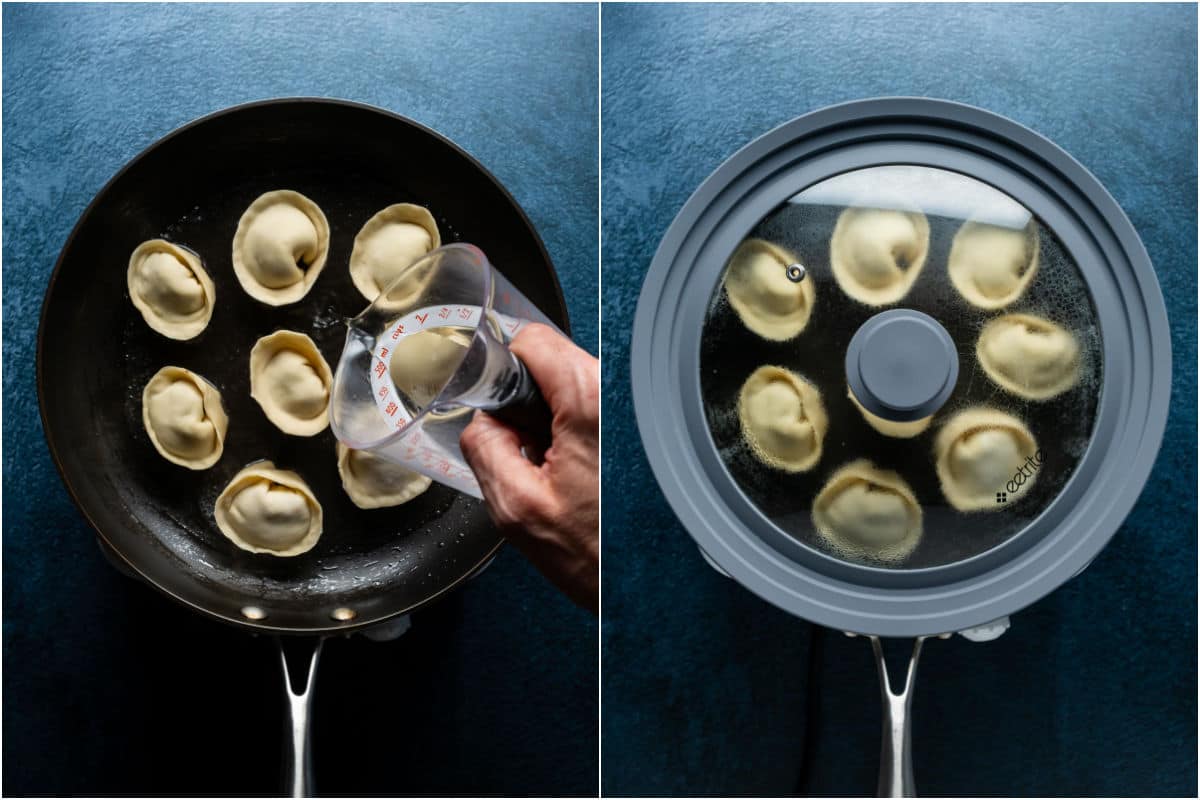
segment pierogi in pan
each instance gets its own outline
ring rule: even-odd
[[[373,509],[400,505],[418,497],[428,489],[432,482],[430,478],[363,450],[354,450],[338,441],[337,448],[337,466],[344,490],[357,507],[365,509]]]
[[[373,301],[408,267],[441,244],[440,234],[434,218],[426,208],[415,204],[399,203],[387,207],[371,217],[356,236],[349,264],[350,275],[355,286],[368,301]]]
[[[859,459],[842,467],[832,475],[814,500],[812,514],[814,526],[821,538],[835,550],[849,555],[887,561],[898,560],[910,555],[922,537],[922,510],[910,486],[894,471],[880,469],[866,459]]]
[[[991,320],[983,327],[976,346],[976,354],[982,368],[993,381],[1010,393],[1029,400],[1045,400],[1061,394],[1074,386],[1079,376],[1080,346],[1070,331],[1048,320],[1029,314],[1007,314]]]
[[[725,290],[730,304],[748,329],[768,340],[781,341],[790,339],[802,332],[809,320],[815,299],[814,280],[810,277],[795,282],[788,278],[787,271],[790,265],[797,263],[796,257],[782,248],[761,239],[747,239],[740,244],[730,259],[724,279]]]
[[[323,530],[323,516],[322,507],[306,483],[296,472],[278,469],[269,461],[260,461],[240,470],[217,498],[214,514],[219,530],[238,547],[249,552],[279,556],[295,556],[308,551],[316,544]]]
[[[855,207],[844,209],[838,218],[830,242],[830,262],[834,277],[840,288],[850,297],[869,306],[882,306],[898,302],[906,295],[921,272],[928,254],[930,229],[927,218],[919,211]]]
[[[896,421],[885,419],[874,414],[861,405],[850,389],[848,388],[847,395],[853,405],[860,413],[865,421],[876,431],[886,436],[894,438],[912,438],[924,432],[931,424],[933,417],[930,416],[911,421]]]
[[[948,258],[948,270],[951,281],[965,299],[974,306],[987,310],[1001,309],[1019,299],[1037,272],[1039,261],[1039,240],[1034,223],[1022,229],[998,226],[967,220],[955,235]]]
[[[331,370],[314,343],[308,336],[293,331],[281,330],[260,339],[253,347],[250,358],[250,374],[251,394],[271,422],[285,433],[300,436],[314,436],[328,426],[328,407],[333,378]]]
[[[303,298],[312,287],[324,267],[328,255],[330,232],[325,215],[313,201],[298,192],[287,190],[278,190],[264,193],[252,203],[242,215],[233,240],[232,259],[234,271],[244,290],[253,298],[268,305],[279,306],[293,303]]]
[[[756,457],[770,466],[789,472],[804,472],[814,467],[820,460],[824,438],[828,428],[828,418],[818,389],[799,375],[778,366],[763,366],[754,371],[742,386],[738,401],[738,413],[744,438]]]
[[[978,407],[959,412],[943,425],[935,440],[935,466],[944,497],[953,507],[961,511],[995,511],[1020,498],[1035,482],[1041,458],[1036,440],[1025,424],[1014,416],[995,409]]]
[[[399,340],[394,347],[389,366],[389,374],[397,389],[404,393],[419,410],[429,405],[447,384],[466,354],[471,343],[470,335],[452,327],[436,327],[423,330]]]
[[[200,334],[208,326],[215,304],[215,288],[199,257],[188,249],[162,239],[154,239],[142,243],[131,254],[127,272],[127,285],[131,300],[151,329],[173,340],[189,340]]]
[[[169,461],[193,470],[201,470],[213,466],[222,455],[228,421],[218,390],[197,374],[178,366],[166,366],[159,370],[146,385],[143,392],[142,409],[143,424],[156,450]]]

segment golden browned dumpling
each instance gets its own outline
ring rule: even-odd
[[[944,496],[953,507],[961,511],[986,511],[1006,507],[997,501],[997,495],[1004,492],[1006,504],[1017,500],[1035,483],[1037,471],[1030,467],[1040,463],[1038,447],[1033,435],[1022,421],[1011,415],[994,409],[980,407],[961,411],[950,419],[938,433],[935,442],[936,469]],[[1013,480],[1020,473],[1021,479]]]
[[[1048,320],[1030,314],[1007,314],[989,321],[982,330],[977,343],[976,353],[981,366],[989,377],[1007,391],[1026,399],[1042,400],[1054,397],[1072,388],[1078,380],[1080,351],[1074,336],[1066,329]]]
[[[251,552],[282,556],[295,556],[308,551],[316,544],[323,530],[323,514],[321,506],[304,480],[296,472],[277,469],[271,461],[259,461],[245,468],[236,475],[218,497],[214,512],[217,524],[222,533],[241,549]]]
[[[328,405],[333,378],[330,368],[311,339],[306,335],[291,331],[281,330],[260,339],[251,350],[250,363],[251,395],[259,404],[270,421],[286,433],[301,436],[313,436],[328,426]]]
[[[186,340],[193,338],[203,331],[211,319],[215,302],[215,287],[197,255],[189,250],[162,239],[154,239],[142,243],[132,252],[127,272],[127,285],[132,302],[152,329],[171,339]]]
[[[787,278],[787,267],[798,262],[795,257],[782,248],[760,239],[747,239],[739,245],[730,260],[724,279],[725,290],[730,304],[748,329],[769,340],[782,341],[798,335],[807,325],[815,299],[814,281],[810,275],[797,283]]]
[[[272,306],[284,305],[298,301],[308,293],[325,265],[329,246],[329,226],[324,214],[312,200],[294,191],[276,190],[264,194],[255,200],[242,215],[233,241],[232,260],[234,271],[244,290],[255,299]]]
[[[162,456],[173,463],[195,470],[207,469],[221,458],[228,421],[218,390],[199,375],[177,366],[166,366],[159,370],[147,384],[143,392],[143,423],[153,445]]]
[[[831,269],[838,285],[850,297],[869,306],[881,306],[897,302],[905,296],[919,275],[926,259],[929,242],[929,225],[925,216],[916,211],[851,207],[843,211],[837,220],[830,244]]]
[[[1039,260],[1039,248],[1036,227],[1032,223],[1023,229],[1010,228],[969,221],[964,223],[955,236],[948,259],[948,271],[952,283],[969,303],[983,309],[998,309],[1017,301],[1036,274]]]
[[[896,472],[880,469],[867,460],[860,459],[841,468],[832,475],[814,501],[812,512],[814,527],[822,538],[834,549],[853,556],[863,556],[884,561],[899,560],[909,555],[919,542],[922,535],[922,511],[911,488]]]
[[[355,238],[349,265],[351,277],[355,285],[367,300],[374,301],[406,268],[425,255],[440,246],[440,234],[435,221],[428,210],[418,205],[402,203],[389,206],[376,214],[366,223]]]
[[[802,472],[811,469],[820,460],[823,442],[828,426],[828,419],[817,388],[791,371],[775,366],[764,366],[757,369],[744,383],[739,395],[738,410],[743,436],[757,457],[770,466],[790,472]]]
[[[363,450],[354,450],[339,442],[337,446],[337,462],[344,489],[352,501],[360,508],[371,509],[401,505],[419,496],[429,488],[432,482],[430,478]]]

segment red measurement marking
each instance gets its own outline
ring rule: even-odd
[[[449,317],[450,313],[450,309],[448,307],[444,307],[439,311],[438,315],[441,319],[445,319]]]
[[[408,420],[401,418],[396,421],[395,426],[396,430],[401,430],[406,427]]]
[[[462,308],[460,307],[458,311],[460,318],[465,320],[470,318],[472,314],[472,310],[467,308]]]
[[[381,400],[386,398],[389,392],[388,387],[385,386],[380,388],[378,392],[378,396]]]
[[[414,316],[420,323],[424,324],[428,317],[428,313],[424,314],[420,314]]]
[[[402,324],[396,325],[396,329],[393,333],[391,338],[394,340],[398,339],[404,332],[404,328]]]
[[[390,352],[388,348],[385,347],[380,350],[378,357],[383,360],[388,354]]]
[[[507,324],[508,330],[511,332],[515,332],[516,328],[520,325],[520,320],[513,320]]]
[[[502,294],[502,302],[506,305],[510,305],[512,301],[511,294],[508,290],[504,290]]]
[[[385,372],[387,368],[385,364],[381,361],[374,366],[373,370],[377,378],[378,377],[382,377]]]
[[[390,416],[394,416],[399,409],[399,406],[393,401],[388,403],[385,407],[385,412]]]
[[[451,467],[450,463],[444,460],[443,460],[438,463],[438,467],[444,474],[449,475]]]

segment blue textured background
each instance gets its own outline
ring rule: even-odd
[[[1174,336],[1173,408],[1161,455],[1141,500],[1117,537],[1085,573],[1014,619],[1012,630],[992,644],[934,640],[925,649],[915,696],[916,786],[925,795],[1193,795],[1196,791],[1196,6],[906,5],[741,6],[611,5],[602,10],[603,162],[604,456],[603,791],[616,794],[868,794],[874,791],[879,732],[878,689],[868,645],[786,616],[708,569],[661,497],[641,451],[627,388],[629,322],[649,260],[672,218],[705,176],[745,143],[795,116],[828,104],[879,95],[924,95],[966,102],[1009,116],[1057,142],[1097,175],[1128,213],[1151,255],[1168,304]]]
[[[533,220],[559,270],[577,341],[594,353],[597,347],[597,10],[595,6],[28,6],[6,4],[3,9],[4,607],[4,794],[251,794],[277,791],[282,698],[271,644],[199,618],[108,568],[50,464],[37,413],[33,362],[37,316],[52,264],[79,214],[108,178],[151,142],[191,119],[239,102],[288,95],[335,96],[382,106],[440,130],[479,159],[506,185]],[[397,642],[376,645],[359,637],[329,643],[317,687],[315,747],[318,786],[325,794],[593,794],[597,775],[597,624],[562,598],[510,548],[478,580],[414,618],[414,629]]]

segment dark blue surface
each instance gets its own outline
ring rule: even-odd
[[[4,794],[251,794],[277,791],[282,695],[271,643],[201,619],[108,568],[48,458],[37,413],[33,360],[37,318],[49,273],[68,233],[89,200],[124,163],[158,138],[195,117],[244,101],[287,95],[334,96],[377,105],[418,120],[448,136],[485,164],[516,197],[543,236],[564,285],[576,340],[594,353],[597,347],[596,211],[597,11],[594,6],[17,6],[3,7],[4,283]],[[319,789],[327,794],[593,794],[597,775],[597,625],[563,598],[510,548],[479,579],[415,617],[413,630],[396,643],[374,644],[359,637],[329,642],[317,688],[315,754]]]
[[[1167,300],[1175,342],[1172,412],[1161,455],[1138,505],[1109,547],[1082,575],[1013,619],[1013,628],[993,644],[972,644],[959,637],[927,644],[915,693],[915,756],[918,790],[925,795],[1196,795],[1196,10],[1194,6],[906,5],[737,6],[611,5],[602,11],[603,169],[604,449],[603,790],[612,794],[869,794],[875,790],[880,703],[869,645],[786,616],[708,569],[662,499],[641,450],[628,391],[629,325],[647,265],[671,219],[707,175],[743,144],[791,118],[829,104],[870,96],[919,95],[962,101],[1009,116],[1057,142],[1097,175],[1129,215],[1150,253]]]

